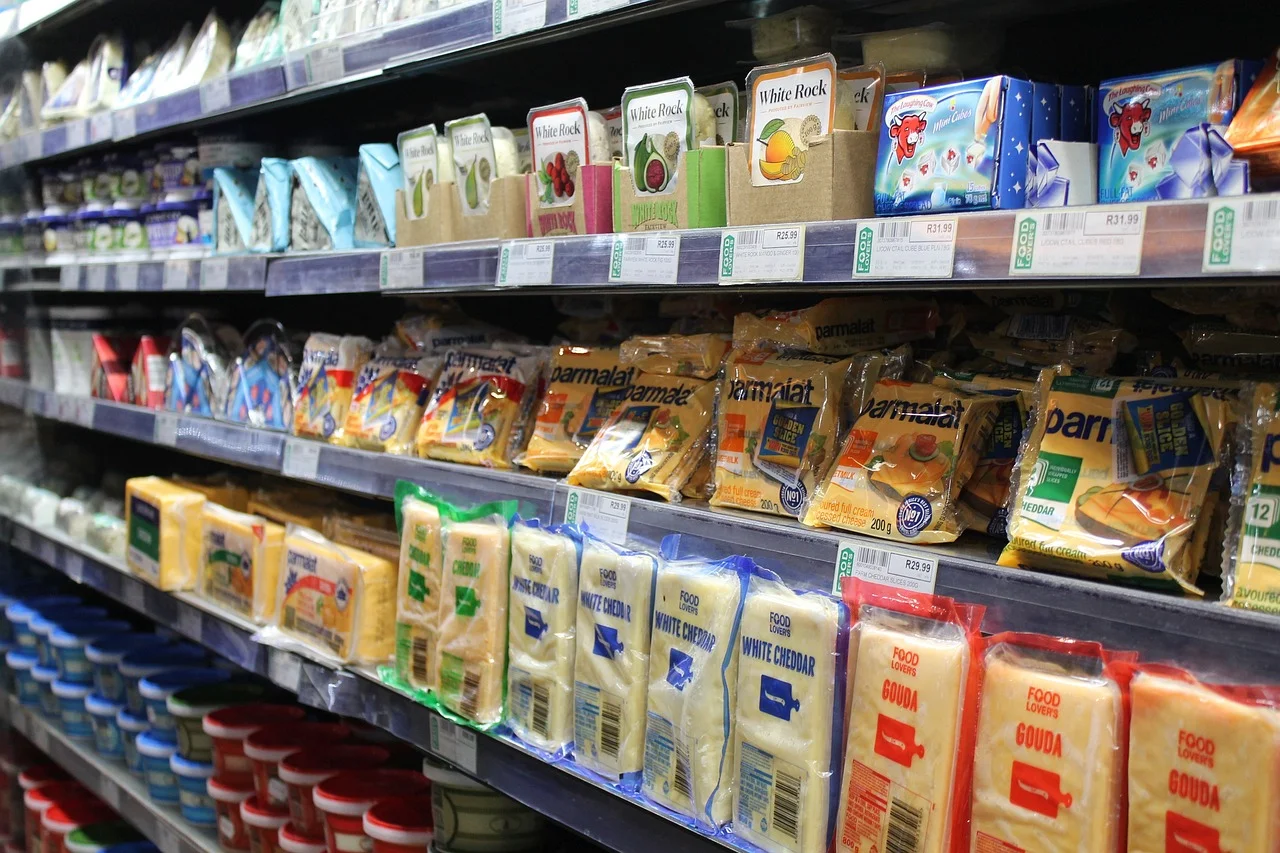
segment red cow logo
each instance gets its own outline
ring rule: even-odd
[[[914,157],[917,145],[922,141],[927,124],[927,120],[924,115],[910,114],[894,117],[889,128],[889,134],[895,141],[895,151],[899,165],[903,160]]]
[[[1140,146],[1142,136],[1147,129],[1152,114],[1148,98],[1138,102],[1130,103],[1123,106],[1113,105],[1109,118],[1110,126],[1117,129],[1117,140],[1123,156],[1130,151],[1136,151]]]

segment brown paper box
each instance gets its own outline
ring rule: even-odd
[[[639,192],[635,186],[632,170],[618,161],[614,162],[613,216],[615,232],[628,232],[723,226],[725,222],[725,149],[721,147],[706,147],[681,153],[677,168],[677,185],[675,191],[661,195]]]
[[[509,239],[527,237],[526,208],[526,176],[521,174],[497,178],[490,185],[489,211],[484,215],[464,216],[456,187],[450,185],[451,195],[450,207],[451,237],[452,241],[462,241],[486,239]]]
[[[825,139],[816,140],[808,149],[808,158],[803,179],[797,183],[758,187],[752,185],[748,161],[752,148],[751,144],[732,144],[728,146],[727,181],[728,206],[727,217],[730,226],[857,219],[875,216],[873,195],[878,137],[876,132],[835,130]]]
[[[436,183],[428,189],[428,216],[420,219],[411,219],[406,216],[405,197],[402,190],[396,190],[396,247],[405,247],[437,244],[452,241],[451,228],[450,207],[456,199],[456,190],[452,184]]]

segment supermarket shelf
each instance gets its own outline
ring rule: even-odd
[[[153,256],[145,259],[129,260],[74,259],[62,265],[60,271],[60,289],[69,292],[249,291],[264,291],[268,259],[264,256],[197,256],[187,255]]]
[[[92,753],[92,743],[69,739],[37,710],[21,706],[13,696],[4,694],[0,700],[0,715],[54,761],[102,799],[155,844],[162,853],[220,853],[218,842],[212,833],[193,827],[181,818],[175,809],[167,809],[152,802],[142,781],[132,776],[121,764],[104,760]]]

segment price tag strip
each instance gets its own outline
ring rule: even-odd
[[[838,549],[832,588],[833,594],[839,594],[842,578],[855,577],[871,582],[919,592],[932,593],[936,585],[938,565],[936,558],[901,552],[859,541],[839,540]]]
[[[522,240],[505,242],[501,246],[496,284],[500,287],[540,285],[548,285],[552,284],[555,242]]]
[[[1205,273],[1279,272],[1280,265],[1280,197],[1249,199],[1244,198],[1210,199],[1208,206],[1202,268]]]
[[[614,236],[608,279],[610,283],[655,284],[675,285],[678,279],[681,237],[679,233],[654,235],[632,234],[618,234]]]
[[[179,424],[179,417],[176,413],[162,412],[157,412],[154,417],[153,426],[153,444],[170,447],[176,446]]]
[[[121,263],[116,266],[116,286],[118,291],[137,291],[140,271],[139,263]]]
[[[202,114],[218,113],[229,109],[231,105],[231,96],[229,78],[225,76],[219,76],[200,85],[199,94]]]
[[[229,259],[225,257],[211,257],[202,260],[200,266],[200,290],[205,291],[215,291],[226,290],[229,285]]]
[[[425,247],[402,248],[383,251],[380,256],[379,287],[383,290],[420,289],[424,287],[425,273],[424,261],[425,255]]]
[[[628,529],[631,504],[630,498],[585,489],[571,488],[565,508],[564,522],[588,528],[593,535],[617,545],[625,545]]]
[[[190,279],[193,261],[189,259],[171,259],[164,262],[162,285],[162,290],[169,291],[186,290]]]
[[[438,757],[472,774],[476,774],[477,762],[476,747],[477,741],[475,732],[432,714],[429,725],[430,733],[430,751]]]
[[[288,438],[285,443],[282,462],[282,474],[287,477],[309,480],[316,480],[321,449],[324,445],[320,442],[304,439]]]
[[[906,217],[895,219],[874,219],[856,221],[853,278],[921,278],[932,279],[951,278],[954,270],[954,258],[958,226],[956,217]]]
[[[327,44],[311,50],[305,55],[306,75],[308,84],[312,85],[333,82],[346,76],[342,46],[338,44]]]
[[[493,39],[505,38],[540,28],[546,25],[546,0],[493,0]]]
[[[89,291],[105,292],[107,289],[107,283],[109,266],[103,264],[90,264],[85,266],[85,289]]]
[[[734,284],[750,282],[779,282],[800,280],[803,275],[805,229],[803,223],[798,225],[727,229],[722,232],[720,255],[719,279],[721,284]]]
[[[1011,276],[1088,276],[1111,277],[1136,276],[1140,274],[1145,224],[1145,207],[1108,206],[1104,207],[1047,211],[1016,211],[1013,250],[1011,254],[1009,272]]]

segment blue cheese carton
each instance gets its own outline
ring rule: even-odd
[[[875,207],[877,215],[889,215],[959,210],[1023,208],[1029,149],[1036,129],[1056,128],[1057,102],[1055,87],[1035,87],[1031,82],[1004,75],[885,95],[875,186]]]
[[[1258,70],[1257,63],[1231,59],[1220,63],[1195,66],[1166,72],[1103,81],[1097,96],[1098,190],[1100,203],[1179,199],[1239,194],[1247,190],[1247,164],[1233,159],[1233,151],[1222,135]]]

